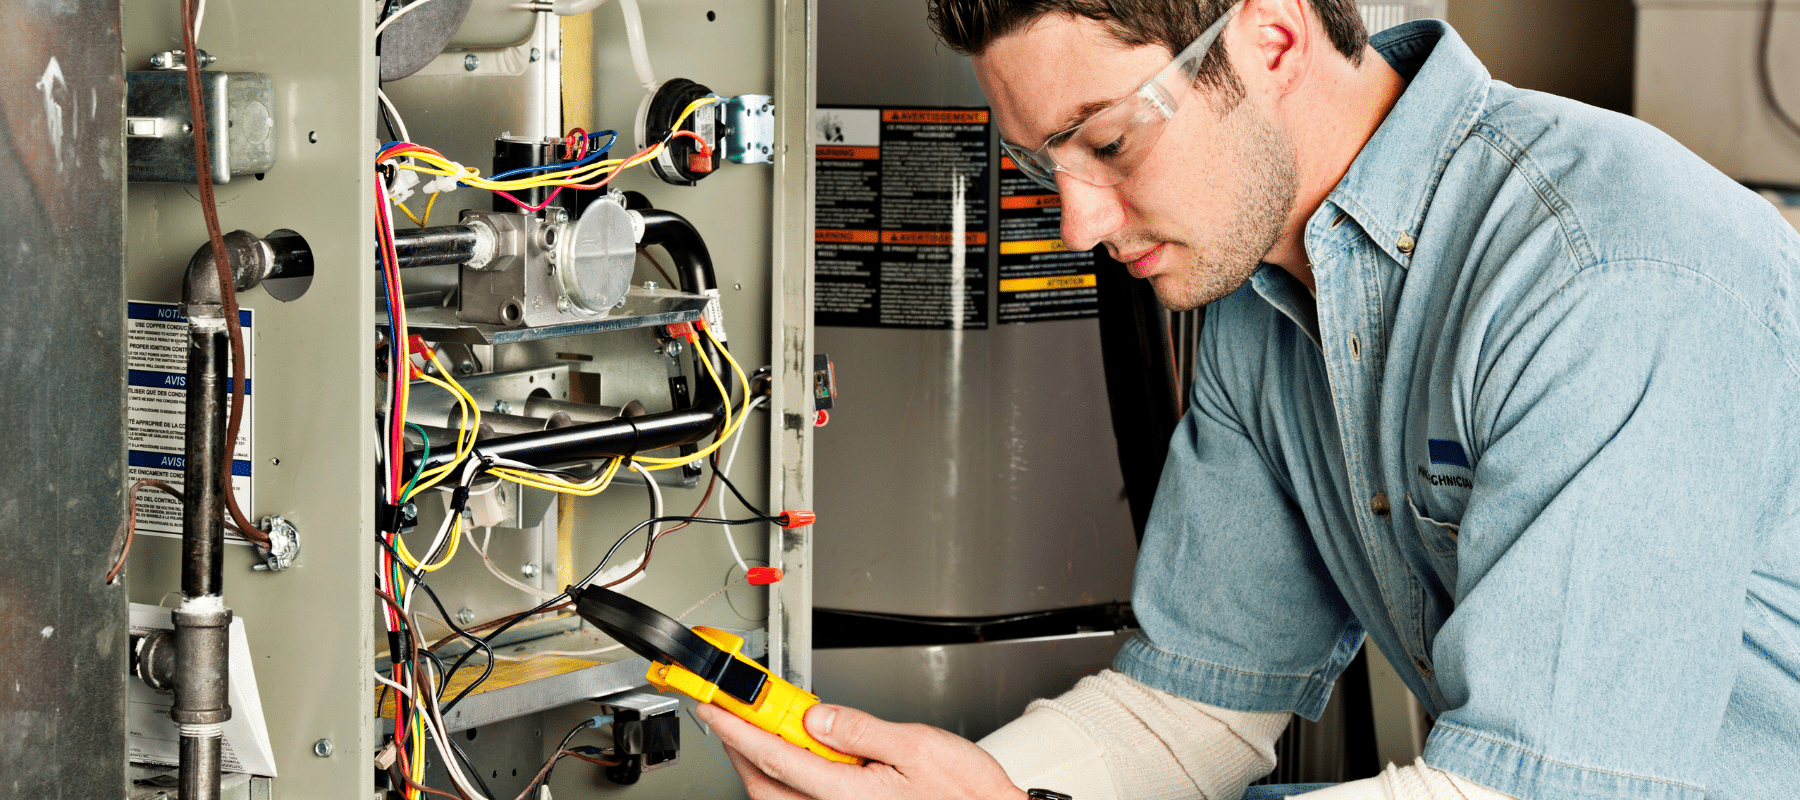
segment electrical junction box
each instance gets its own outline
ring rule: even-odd
[[[1731,177],[1750,183],[1800,186],[1800,134],[1786,128],[1762,94],[1758,70],[1767,68],[1773,94],[1790,116],[1800,116],[1800,0],[1776,0],[1765,66],[1761,61],[1765,0],[1638,0],[1637,46],[1634,93],[1635,115],[1668,133]]]
[[[127,180],[135,182],[195,182],[197,177],[192,139],[193,131],[185,70],[127,72],[126,113]],[[259,73],[203,72],[200,77],[210,148],[213,183],[226,185],[234,177],[264,173],[276,164],[273,83],[268,75]]]

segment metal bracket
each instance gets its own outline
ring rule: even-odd
[[[739,95],[726,101],[723,116],[726,131],[720,138],[727,160],[740,164],[772,164],[776,141],[773,97],[769,95]]]
[[[259,571],[277,572],[289,568],[296,559],[301,549],[297,527],[280,516],[264,516],[260,526],[269,535],[270,545],[268,549],[258,548],[258,552],[264,563],[253,565],[253,569]]]

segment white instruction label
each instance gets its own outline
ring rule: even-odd
[[[276,777],[277,771],[248,646],[243,616],[233,616],[228,631],[229,704],[233,713],[224,726],[221,759],[224,771]],[[130,762],[172,766],[179,764],[179,729],[169,715],[173,700],[172,693],[157,692],[140,680],[128,680],[127,724]],[[173,627],[169,609],[133,603],[129,607],[130,633],[139,636]]]
[[[185,416],[188,327],[185,315],[177,303],[128,302],[128,459],[127,486],[140,479],[158,479],[182,490],[185,461]],[[233,453],[232,486],[241,509],[251,509],[253,364],[252,310],[239,309],[246,350],[245,400],[242,422]],[[146,488],[137,494],[136,529],[139,533],[178,537],[182,530],[181,505],[165,493]],[[241,538],[227,532],[226,541],[247,544]]]

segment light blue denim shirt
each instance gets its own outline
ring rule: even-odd
[[[1304,230],[1318,294],[1267,264],[1241,289],[1209,307],[1190,409],[1175,435],[1138,563],[1134,606],[1144,632],[1122,651],[1115,666],[1145,684],[1228,708],[1316,715],[1367,631],[1436,721],[1424,755],[1429,764],[1521,798],[1800,798],[1800,239],[1771,207],[1645,123],[1494,81],[1447,25],[1422,21],[1376,36],[1376,48],[1410,82],[1405,94]]]

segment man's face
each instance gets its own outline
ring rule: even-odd
[[[1162,305],[1176,311],[1196,308],[1231,293],[1246,280],[1280,237],[1294,206],[1297,181],[1294,153],[1284,133],[1258,105],[1254,92],[1228,111],[1217,110],[1213,91],[1201,88],[1188,93],[1147,158],[1123,183],[1095,187],[1060,171],[1056,173],[1063,206],[1062,237],[1071,250],[1086,250],[1103,243],[1134,277],[1149,279]],[[1159,46],[1130,47],[1115,40],[1098,21],[1050,13],[1024,29],[995,40],[974,62],[977,76],[993,107],[1003,138],[1030,150],[1109,103],[1128,96],[1172,59],[1169,50]],[[1236,19],[1223,35],[1230,40]]]

